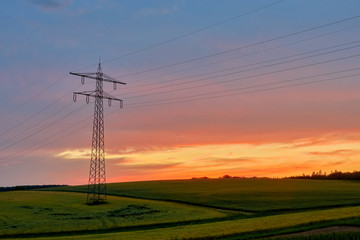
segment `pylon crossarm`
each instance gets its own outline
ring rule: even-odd
[[[103,92],[103,94],[104,98],[109,99],[111,99],[116,100],[116,99],[120,100],[120,99],[114,96],[109,93],[105,92]]]
[[[95,91],[86,91],[82,92],[73,92],[73,101],[76,102],[78,93],[79,95],[83,95],[86,96],[86,103],[89,103],[90,99],[90,96],[96,96],[94,95]]]
[[[70,72],[70,74],[86,78],[90,78],[91,79],[104,81],[108,82],[112,82],[113,83],[126,85],[126,83],[116,80],[108,76],[109,75],[102,74],[102,78],[100,79],[96,76],[91,76],[92,74],[92,72],[90,76],[90,74],[76,73]],[[104,75],[106,76],[104,79]]]
[[[81,76],[82,75],[95,75],[96,77],[97,73],[97,72],[83,73],[74,73],[70,72],[70,74]]]
[[[108,82],[119,83],[125,85],[126,85],[126,83],[119,81],[108,75],[104,73],[103,74],[103,78],[107,80]]]
[[[96,98],[107,99],[108,101],[108,105],[111,106],[112,101],[118,101],[120,104],[120,108],[123,108],[123,100],[118,98],[114,97],[107,93],[103,93],[107,95],[103,96],[96,95],[96,91],[86,91],[84,92],[76,92],[72,93],[74,94],[73,98],[74,102],[75,102],[77,98],[76,97],[77,94],[86,96],[86,103],[89,103],[90,99],[88,98],[92,97]]]
[[[96,95],[96,92],[94,91],[88,91],[86,92],[74,92],[74,94],[84,95],[85,96],[93,97],[97,98],[96,97],[104,99],[119,101],[123,101],[121,99],[111,96],[105,96],[107,95],[100,96]]]
[[[120,108],[123,108],[123,100],[116,98],[107,97],[103,97],[103,99],[107,99],[108,101],[108,105],[110,108],[112,101],[112,100],[117,101],[120,103]]]
[[[92,76],[91,75],[97,76],[95,75],[97,75],[96,71],[95,73],[78,73],[70,72],[71,75],[74,75],[83,77],[87,77],[91,78]]]
[[[85,91],[81,92],[74,92],[74,94],[86,95],[90,95],[91,94],[96,93],[96,91]]]
[[[123,100],[120,99],[115,97],[108,93],[104,92],[104,94],[103,99],[107,99],[108,101],[109,108],[111,105],[112,100],[117,101],[120,103],[120,108],[123,108]]]

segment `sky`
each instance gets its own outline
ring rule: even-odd
[[[244,177],[282,177],[306,174],[321,170],[323,172],[360,170],[360,11],[360,2],[356,0],[257,0],[194,1],[190,0],[4,0],[0,9],[0,103],[0,186],[43,184],[87,184],[89,171],[94,103],[93,99],[87,104],[83,95],[73,102],[73,92],[95,90],[95,81],[88,78],[82,86],[80,78],[68,72],[96,72],[100,60],[103,72],[127,84],[118,86],[115,91],[111,83],[104,83],[104,90],[123,101],[123,109],[115,101],[110,108],[104,101],[106,166],[107,182],[115,182],[206,177],[216,178],[225,175]]]

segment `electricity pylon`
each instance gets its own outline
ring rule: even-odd
[[[96,80],[96,91],[73,92],[73,99],[75,103],[77,95],[82,95],[86,96],[86,102],[89,103],[90,97],[96,98],[95,99],[93,127],[92,140],[92,145],[88,185],[87,204],[100,204],[106,202],[106,185],[105,162],[104,135],[104,122],[103,99],[108,99],[108,105],[111,106],[111,102],[112,100],[120,102],[120,107],[123,108],[123,101],[103,91],[103,82],[112,82],[115,91],[117,84],[121,84],[125,85],[126,83],[118,81],[102,72],[100,61],[99,63],[97,73],[76,73],[70,72],[70,74],[82,77],[81,78],[81,83],[85,84],[85,78],[93,79]]]

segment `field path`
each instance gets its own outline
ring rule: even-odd
[[[330,226],[332,227],[328,227],[310,230],[294,233],[288,234],[278,235],[274,237],[268,238],[266,239],[275,239],[281,237],[288,237],[301,236],[305,236],[321,234],[335,233],[346,232],[360,232],[360,227],[354,226]]]

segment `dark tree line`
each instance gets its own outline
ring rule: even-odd
[[[292,176],[288,178],[293,179],[317,179],[340,180],[360,180],[360,171],[348,172],[343,172],[335,170],[335,171],[328,174],[326,172],[322,172],[321,170],[317,172],[314,171],[311,175],[306,175],[304,174],[300,176]]]
[[[68,186],[66,185],[23,185],[25,186],[20,186],[4,187],[0,187],[0,192],[12,191],[23,190],[31,190],[35,189],[48,188],[53,187]]]

